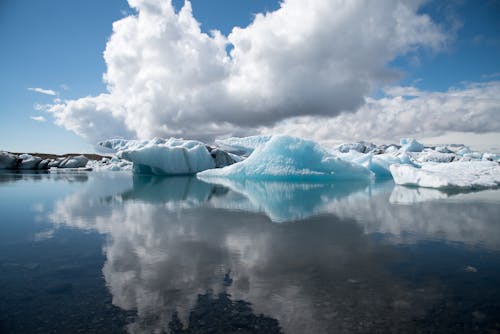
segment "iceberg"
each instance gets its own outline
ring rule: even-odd
[[[13,169],[17,167],[17,157],[13,154],[6,152],[0,151],[0,169]]]
[[[197,174],[199,178],[204,179],[223,177],[236,179],[248,178],[266,180],[309,181],[319,181],[349,179],[366,180],[373,178],[373,173],[366,167],[342,159],[329,153],[313,141],[282,135],[278,135],[273,137],[263,145],[258,146],[248,158],[238,163],[219,169],[207,170]]]
[[[29,154],[22,154],[18,156],[20,157],[18,158],[22,159],[20,165],[19,164],[19,169],[24,170],[28,170],[37,169],[38,165],[42,160],[40,157],[33,156]]]
[[[159,138],[156,138],[150,141],[137,141],[133,140],[129,141],[119,139],[109,140],[99,143],[101,146],[116,150],[119,158],[133,162],[134,166],[134,172],[159,175],[184,175],[193,174],[208,169],[215,168],[216,164],[212,156],[204,143],[194,140],[186,140],[171,138],[167,140]]]
[[[96,160],[90,161],[86,166],[90,168],[95,171],[132,171],[132,163],[128,161],[119,158],[115,156],[111,158],[104,157],[100,160]]]
[[[87,163],[88,163],[89,159],[82,155],[78,155],[80,156],[75,156],[69,157],[65,159],[60,163],[58,167],[61,168],[81,168],[86,167]]]
[[[458,161],[447,163],[424,163],[420,169],[409,165],[402,165],[394,164],[389,167],[395,183],[399,185],[427,187],[425,188],[462,189],[470,189],[493,188],[500,186],[500,163],[489,161]]]

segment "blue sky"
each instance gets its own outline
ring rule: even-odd
[[[0,44],[3,50],[0,54],[0,89],[2,93],[0,103],[0,149],[14,151],[73,152],[94,151],[92,139],[86,140],[63,127],[54,124],[52,115],[36,109],[36,105],[52,104],[55,98],[70,100],[97,95],[107,91],[101,75],[107,71],[103,56],[106,43],[112,32],[112,22],[136,13],[124,0],[89,0],[83,1],[51,0],[30,1],[26,0],[3,0],[0,4]],[[451,37],[441,50],[418,49],[414,52],[398,56],[387,65],[400,71],[403,77],[394,84],[415,87],[424,91],[446,91],[453,87],[462,87],[464,83],[500,80],[500,1],[431,1],[419,9],[419,14],[425,13]],[[278,10],[280,4],[274,0],[192,0],[193,15],[201,24],[201,28],[205,33],[218,28],[226,37],[234,26],[245,27],[252,22],[255,13]],[[38,93],[27,88],[41,88],[58,92],[55,96]],[[177,11],[183,6],[183,0],[172,0]],[[47,120],[42,122],[31,119],[36,116],[42,116]],[[380,93],[371,93],[378,98]]]

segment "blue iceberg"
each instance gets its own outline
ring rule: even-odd
[[[273,137],[263,145],[258,146],[246,160],[220,169],[212,169],[201,172],[196,175],[203,180],[213,178],[251,179],[270,180],[303,181],[356,180],[371,180],[374,174],[367,168],[361,165],[346,161],[329,153],[315,142],[288,136],[279,135]]]

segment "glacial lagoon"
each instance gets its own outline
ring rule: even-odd
[[[158,177],[119,172],[92,172],[26,173],[2,172],[0,176],[0,333],[70,333],[87,332],[110,333],[226,333],[241,328],[243,333],[494,333],[500,330],[500,189],[474,192],[444,192],[439,190],[396,186],[392,180],[372,182],[296,183],[261,181],[225,181],[206,183],[192,177]]]

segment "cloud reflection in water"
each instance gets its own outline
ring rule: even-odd
[[[400,332],[411,330],[415,326],[414,319],[423,316],[428,308],[440,298],[439,287],[423,281],[418,287],[395,276],[386,268],[400,257],[390,244],[374,242],[370,234],[383,233],[390,242],[402,243],[433,239],[456,242],[500,249],[500,229],[491,218],[500,216],[500,206],[470,200],[467,194],[452,196],[450,202],[444,194],[433,194],[422,201],[415,189],[398,189],[391,183],[342,185],[258,182],[225,183],[221,185],[211,185],[193,178],[162,178],[147,176],[122,176],[123,180],[96,174],[86,183],[85,188],[57,203],[50,217],[54,224],[95,230],[107,235],[106,256],[103,272],[115,305],[127,310],[137,310],[137,320],[129,326],[129,332],[138,333],[166,330],[173,312],[177,311],[184,322],[198,295],[211,290],[219,292],[225,289],[222,283],[224,275],[230,271],[234,283],[226,289],[235,298],[251,302],[254,311],[278,319],[285,333],[375,331],[389,327]],[[284,223],[274,224],[268,220]]]

